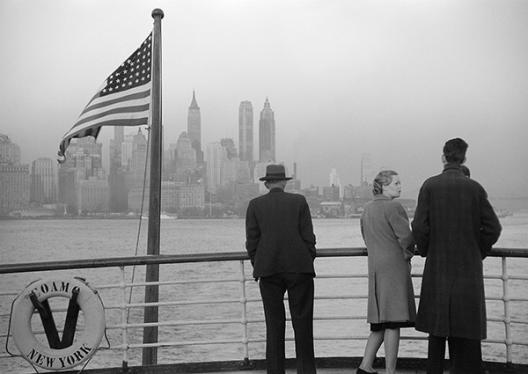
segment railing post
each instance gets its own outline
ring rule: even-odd
[[[246,285],[245,275],[244,260],[240,260],[240,276],[241,292],[241,296],[240,301],[242,309],[242,314],[241,319],[243,331],[243,339],[242,339],[244,351],[244,365],[249,366],[248,333],[248,327],[247,308]]]
[[[122,367],[125,374],[128,370],[128,359],[127,355],[128,347],[127,326],[128,322],[127,311],[127,306],[128,302],[126,289],[126,284],[125,267],[121,265],[120,269],[121,273],[121,279],[120,286],[122,293],[123,298],[122,301],[121,312],[122,334],[123,355]]]
[[[512,345],[511,326],[510,303],[509,290],[508,283],[507,258],[502,256],[502,272],[503,294],[504,316],[505,334],[506,354],[507,366],[512,366]]]

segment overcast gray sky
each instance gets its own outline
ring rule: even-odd
[[[528,174],[528,1],[520,0],[323,0],[319,1],[255,0],[132,1],[128,0],[1,0],[0,5],[1,85],[0,130],[21,147],[23,161],[27,163],[38,157],[55,157],[59,142],[105,78],[142,42],[152,28],[151,11],[158,6],[166,13],[162,23],[163,67],[163,121],[166,143],[174,143],[181,132],[186,130],[187,111],[194,88],[201,109],[203,144],[231,136],[238,144],[238,107],[241,100],[251,100],[255,114],[255,137],[258,133],[258,116],[267,96],[276,117],[277,158],[290,166],[296,160],[303,184],[327,185],[331,168],[336,168],[343,183],[359,184],[361,154],[369,153],[375,167],[391,167],[401,174],[405,197],[415,197],[423,180],[441,170],[440,155],[446,139],[462,136],[469,144],[467,163],[474,178],[483,184],[491,196],[527,196]],[[101,140],[109,139],[112,129],[104,130]]]

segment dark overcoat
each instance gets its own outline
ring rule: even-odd
[[[426,257],[421,289],[421,293],[416,322],[416,329],[436,336],[455,337],[480,340],[486,338],[486,313],[482,262],[501,233],[501,225],[487,197],[487,193],[479,183],[463,175],[458,164],[447,164],[442,173],[425,181],[420,190],[412,227],[418,250],[422,256]]]
[[[368,255],[368,301],[367,322],[372,323],[395,322],[414,322],[416,314],[413,285],[411,279],[409,262],[412,256],[414,243],[406,212],[399,202],[383,195],[376,195],[372,202],[367,203],[360,220],[362,235],[366,243]]]
[[[270,276],[274,274],[287,272],[296,273],[307,273],[315,276],[313,261],[316,255],[316,238],[314,233],[310,211],[305,196],[298,194],[288,193],[279,188],[273,188],[266,194],[253,199],[249,203],[246,214],[246,248],[254,269],[253,274],[255,278]]]

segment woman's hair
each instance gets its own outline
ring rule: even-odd
[[[398,175],[395,171],[391,170],[383,170],[378,173],[373,182],[373,193],[374,195],[378,195],[382,194],[383,190],[383,186],[386,186],[392,183],[392,178],[394,175]]]

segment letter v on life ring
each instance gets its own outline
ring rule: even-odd
[[[49,370],[66,370],[83,363],[94,354],[102,339],[105,328],[105,319],[104,308],[96,291],[85,282],[76,278],[70,279],[51,279],[39,280],[28,285],[19,295],[13,304],[12,327],[12,334],[16,346],[25,359],[34,365]],[[55,297],[62,297],[71,299],[75,293],[76,302],[84,318],[84,329],[73,339],[70,331],[63,333],[63,340],[65,335],[69,335],[67,340],[68,347],[53,348],[38,341],[31,327],[31,319],[36,307],[34,303],[38,304],[41,317],[44,323],[49,320],[53,321],[52,313],[48,305],[48,299]],[[44,328],[47,334],[52,330],[53,335],[57,334],[54,322]],[[66,328],[76,328],[70,326]]]

